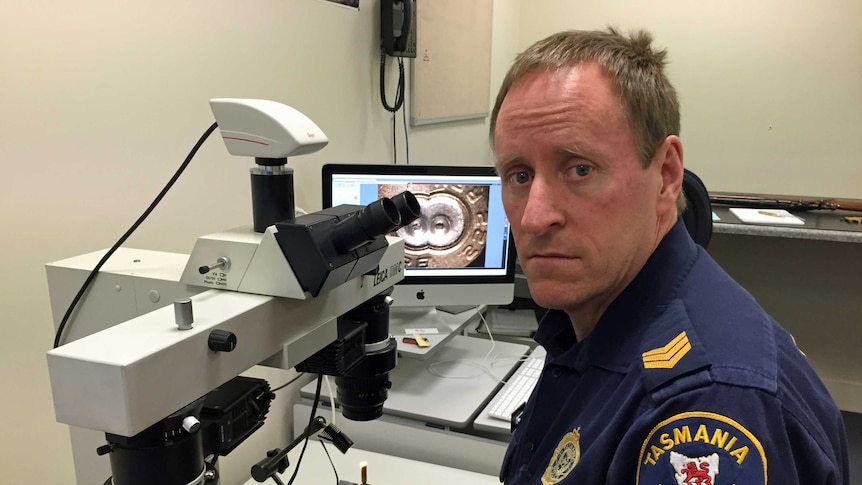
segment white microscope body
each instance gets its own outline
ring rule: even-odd
[[[95,301],[83,303],[68,334],[70,342],[48,352],[48,364],[57,420],[72,427],[86,429],[123,437],[134,437],[259,363],[291,369],[339,338],[337,320],[345,313],[378,296],[403,278],[403,241],[385,235],[393,225],[398,225],[404,210],[387,199],[373,211],[332,209],[294,219],[291,192],[288,218],[283,208],[260,215],[255,205],[255,226],[264,226],[264,231],[243,227],[201,237],[190,256],[121,248],[95,280],[90,291]],[[255,157],[259,167],[251,175],[278,176],[289,174],[292,191],[292,174],[283,168],[287,156],[310,153],[324,147],[328,140],[318,126],[296,110],[272,101],[236,99],[213,99],[210,103],[229,153]],[[69,303],[73,287],[83,279],[84,268],[105,252],[101,252],[47,265],[55,321]],[[104,290],[118,292],[130,288],[125,308],[112,312],[111,305],[99,308],[99,302],[116,300],[116,295],[105,296]],[[202,475],[179,483],[205,483]],[[387,278],[379,278],[377,268],[386,269]],[[171,307],[167,297],[183,299]],[[184,431],[191,435],[197,430],[192,424]],[[190,304],[193,323],[186,321]],[[137,316],[117,324],[131,313]]]

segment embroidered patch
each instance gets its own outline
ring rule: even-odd
[[[674,477],[678,485],[691,484],[696,484],[713,485],[719,470],[719,458],[717,453],[713,453],[705,457],[699,457],[693,458],[671,450],[669,459],[675,473]]]
[[[672,369],[691,349],[691,344],[685,331],[683,331],[667,344],[662,347],[645,352],[642,355],[644,368],[649,369]]]
[[[565,479],[577,464],[580,458],[580,437],[579,430],[576,429],[564,436],[558,445],[542,477],[542,481],[543,485],[553,485]]]
[[[688,412],[676,415],[658,424],[647,437],[641,449],[636,483],[648,485],[675,483],[679,485],[693,484],[702,485],[767,484],[767,460],[761,443],[751,432],[734,420],[722,415],[706,412]]]

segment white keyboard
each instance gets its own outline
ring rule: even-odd
[[[545,361],[546,351],[541,347],[536,347],[510,378],[493,399],[488,408],[489,415],[494,418],[506,421],[510,421],[512,413],[522,404],[527,401],[535,386],[541,373]]]

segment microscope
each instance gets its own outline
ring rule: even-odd
[[[118,293],[132,286],[136,316],[120,323],[99,326],[83,320],[72,341],[48,352],[48,365],[57,421],[74,427],[104,433],[106,443],[98,448],[98,454],[109,456],[112,476],[105,485],[217,485],[218,475],[213,459],[228,454],[262,426],[274,395],[266,381],[238,376],[256,364],[336,376],[337,394],[346,419],[369,420],[380,417],[389,386],[388,374],[396,365],[396,344],[388,330],[388,308],[393,285],[403,278],[403,240],[388,235],[418,218],[420,207],[409,191],[362,206],[344,205],[300,216],[295,216],[293,172],[287,165],[287,157],[315,152],[329,143],[323,131],[299,111],[273,101],[223,98],[209,102],[229,154],[254,158],[257,167],[251,169],[253,224],[200,237],[188,258],[141,251],[118,254],[114,273],[100,271],[98,279],[122,278],[112,288]],[[61,292],[51,284],[57,265],[48,265],[49,285],[56,315]],[[275,470],[260,463],[253,468],[264,481]],[[159,301],[171,291],[182,295],[170,305]],[[110,314],[109,308],[98,308],[96,315]]]

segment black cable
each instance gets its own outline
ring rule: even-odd
[[[284,485],[284,483],[279,479],[277,475],[272,475],[273,482],[274,481],[275,481],[277,485]]]
[[[276,388],[271,390],[273,393],[283,389],[284,388],[294,383],[305,375],[305,373],[300,373],[300,374],[286,383]]]
[[[319,374],[316,389],[315,396],[312,407],[308,427],[305,429],[310,429],[315,420],[317,408],[320,400],[323,378],[323,373]],[[292,485],[297,475],[310,437],[312,433],[307,434],[293,473],[287,485]]]
[[[202,135],[171,179],[139,218],[101,259],[90,273],[71,303],[63,317],[55,335],[54,344],[54,348],[59,347],[62,338],[63,332],[75,308],[92,282],[95,278],[101,268],[116,251],[131,235],[151,213],[178,179],[187,167],[199,149],[209,136],[217,127],[217,123],[213,123]]]
[[[394,113],[403,106],[404,96],[404,91],[405,79],[403,61],[399,63],[399,74],[398,87],[396,93],[396,98],[394,106],[389,105],[386,98],[385,87],[385,63],[386,55],[384,49],[381,47],[380,74],[380,95],[383,106],[388,111]]]
[[[335,481],[336,485],[339,485],[340,482],[336,467],[335,466],[330,454],[329,453],[323,441],[320,441],[321,446],[323,447],[324,451],[326,454],[332,467],[333,471],[335,475]]]
[[[393,164],[397,164],[396,127],[396,119],[395,114],[403,105],[405,93],[405,78],[403,58],[398,56],[399,79],[397,85],[395,104],[391,107],[386,99],[385,86],[385,63],[386,55],[384,49],[381,47],[380,72],[380,93],[381,101],[385,109],[392,113],[392,129],[393,151]]]
[[[405,91],[403,58],[398,56],[399,74],[399,82],[396,93],[396,98],[400,100],[399,108],[403,114],[406,112],[403,105],[404,101]],[[397,164],[397,149],[396,142],[397,138],[396,131],[396,116],[394,112],[392,116],[393,128],[393,158],[394,164]]]
[[[405,139],[405,162],[408,166],[410,164],[409,147],[409,137],[407,125],[406,112],[406,108],[402,108],[402,115],[404,131]],[[403,62],[403,58],[399,58],[399,62]]]

